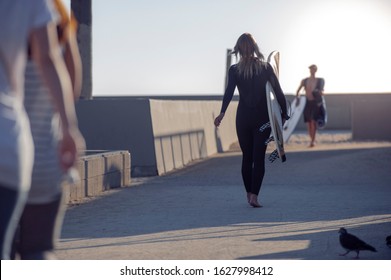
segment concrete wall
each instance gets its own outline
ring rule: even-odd
[[[80,100],[76,106],[80,129],[86,139],[87,150],[126,150],[130,152],[132,156],[132,169],[133,175],[142,176],[156,174],[156,160],[149,100],[147,99],[129,99],[103,98],[105,99]]]
[[[391,98],[382,100],[377,100],[367,99],[362,99],[354,102],[352,108],[352,114],[353,118],[352,123],[352,135],[353,139],[358,140],[382,140],[391,141]]]
[[[80,129],[84,135],[89,150],[128,150],[132,156],[132,176],[151,176],[165,173],[184,166],[191,161],[204,158],[216,153],[228,150],[230,145],[237,141],[235,127],[235,120],[237,104],[237,96],[235,96],[219,129],[214,129],[213,120],[220,111],[222,96],[155,96],[151,99],[147,97],[96,97],[92,100],[81,100],[77,105]],[[328,123],[325,130],[352,130],[354,140],[377,139],[389,139],[390,131],[389,121],[390,117],[391,94],[331,94],[326,96],[328,115]],[[306,130],[305,124],[302,119],[295,130]],[[287,95],[288,102],[293,99],[294,95]],[[374,129],[374,122],[382,129]]]
[[[331,130],[352,130],[352,122],[353,114],[352,110],[354,102],[361,100],[372,100],[374,101],[390,103],[391,93],[379,93],[357,94],[326,94],[325,97],[328,114],[328,123],[326,129]],[[182,100],[205,101],[221,101],[223,95],[188,95],[184,96],[174,95],[168,95],[166,96],[150,96],[149,98],[157,100]],[[303,118],[298,122],[297,130],[305,130],[306,128]],[[286,97],[289,102],[293,101],[294,95],[288,93]],[[233,100],[237,101],[239,96],[235,95]],[[142,96],[137,97],[127,97],[136,99]],[[100,98],[99,96],[94,98]],[[122,98],[121,96],[116,98]]]
[[[167,172],[184,166],[194,160],[205,158],[215,153],[225,151],[229,149],[230,145],[237,141],[235,125],[235,118],[237,102],[232,102],[219,129],[216,129],[213,123],[215,117],[219,114],[221,106],[221,102],[217,101],[187,101],[151,100],[151,112],[158,174],[162,174]]]
[[[77,167],[80,177],[73,185],[69,182],[64,184],[64,194],[66,203],[77,203],[82,201],[86,198],[96,196],[109,189],[121,187],[130,185],[131,181],[130,173],[131,163],[130,155],[128,151],[96,151],[91,154],[83,156],[77,161]]]
[[[391,118],[391,94],[387,93],[382,94],[333,94],[325,95],[326,104],[328,113],[328,122],[326,128],[328,130],[336,130],[340,129],[345,130],[351,130],[353,140],[391,140],[391,126],[389,121]],[[302,118],[295,130],[306,129],[305,125]],[[294,96],[287,96],[287,100],[292,100]]]
[[[218,130],[214,129],[213,121],[219,112],[221,105],[221,101],[174,100],[150,100],[146,98],[95,98],[91,100],[80,100],[76,107],[79,120],[79,127],[85,138],[88,150],[125,150],[130,151],[132,158],[132,176],[150,176],[162,174],[183,166],[194,160],[201,159],[221,151],[225,151],[236,141],[235,118],[237,102],[233,100],[226,114],[224,121]]]

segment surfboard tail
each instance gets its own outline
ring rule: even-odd
[[[275,150],[269,155],[268,160],[272,163],[277,159],[279,158],[279,155],[277,150]]]

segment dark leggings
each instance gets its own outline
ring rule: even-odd
[[[0,251],[2,260],[6,259],[10,259],[10,254],[12,241],[25,201],[27,194],[22,193],[15,190],[12,190],[4,186],[0,186]]]
[[[54,252],[55,242],[59,235],[63,219],[63,208],[61,196],[58,199],[52,202],[43,204],[26,204],[20,220],[19,227],[15,239],[14,249],[21,259],[26,260],[35,260],[56,259]]]
[[[251,110],[246,112],[243,108],[238,110],[236,121],[236,127],[239,143],[243,154],[242,163],[242,169],[241,169],[243,181],[245,186],[246,192],[258,195],[260,191],[265,172],[265,156],[267,145],[265,144],[266,140],[270,137],[271,129],[267,128],[262,132],[259,131],[260,126],[269,120],[258,116],[259,112],[251,114]]]

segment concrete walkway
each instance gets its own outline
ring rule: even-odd
[[[256,209],[248,206],[240,175],[241,153],[236,151],[221,154],[168,175],[158,177],[133,179],[132,186],[112,191],[82,204],[68,208],[58,249],[58,258],[63,259],[120,259],[124,260],[177,259],[273,259],[342,260],[354,258],[355,253],[350,253],[346,258],[338,255],[345,251],[339,246],[338,229],[342,226],[376,248],[378,253],[365,251],[360,253],[361,259],[391,259],[391,250],[385,244],[386,235],[391,235],[391,143],[353,143],[324,136],[323,142],[314,149],[307,149],[305,143],[287,144],[287,163],[267,163],[266,174],[260,196],[264,208]]]

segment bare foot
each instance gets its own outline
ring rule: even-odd
[[[254,194],[251,194],[250,197],[250,202],[249,202],[251,206],[255,208],[259,208],[263,206],[259,204],[258,201],[258,196]]]
[[[250,205],[251,197],[251,193],[247,193],[247,200]]]
[[[251,202],[250,205],[255,208],[260,208],[264,206],[261,205],[257,202]]]

